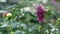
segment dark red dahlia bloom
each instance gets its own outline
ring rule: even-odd
[[[43,21],[43,18],[45,11],[41,4],[38,4],[36,8],[37,13],[36,11],[39,23]]]

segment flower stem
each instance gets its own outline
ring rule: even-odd
[[[10,25],[10,34],[11,34],[12,31],[11,22],[9,19]]]

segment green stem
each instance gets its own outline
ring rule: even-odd
[[[57,24],[56,26],[57,22],[55,25],[55,29],[54,34],[56,34],[56,32]]]
[[[56,27],[54,33],[55,34],[56,34]]]
[[[46,19],[47,21],[46,22],[48,32],[49,31],[48,20],[48,15],[46,15]],[[51,32],[47,33],[48,34]]]
[[[11,22],[9,19],[10,25],[10,31],[11,29],[10,34],[11,34],[12,31]]]

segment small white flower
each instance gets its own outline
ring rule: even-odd
[[[23,11],[23,8],[19,9],[22,11]]]
[[[59,30],[56,28],[54,28],[50,30],[52,31],[52,32],[56,30],[57,31]]]
[[[50,32],[48,30],[44,31],[48,34]]]
[[[33,6],[36,6],[36,3],[34,3]]]
[[[55,31],[55,27],[54,29],[53,27],[52,32]]]
[[[16,9],[14,7],[11,9]]]
[[[30,11],[30,7],[26,7],[25,6],[24,11]]]
[[[24,16],[24,13],[21,15]]]

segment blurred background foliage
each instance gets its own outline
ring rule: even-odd
[[[46,1],[40,0],[8,0],[5,2],[0,2],[0,34],[60,34],[60,6],[59,8],[60,4],[59,5],[60,1],[60,0],[55,0],[57,1],[53,0],[44,0]],[[43,20],[43,23],[39,23],[37,19],[36,12],[35,14],[36,10],[35,7],[36,9],[36,4],[38,4],[38,3],[42,4],[47,12],[46,11],[45,16]],[[4,12],[11,13],[9,16],[11,17],[2,16]],[[12,13],[12,17],[10,16]]]

